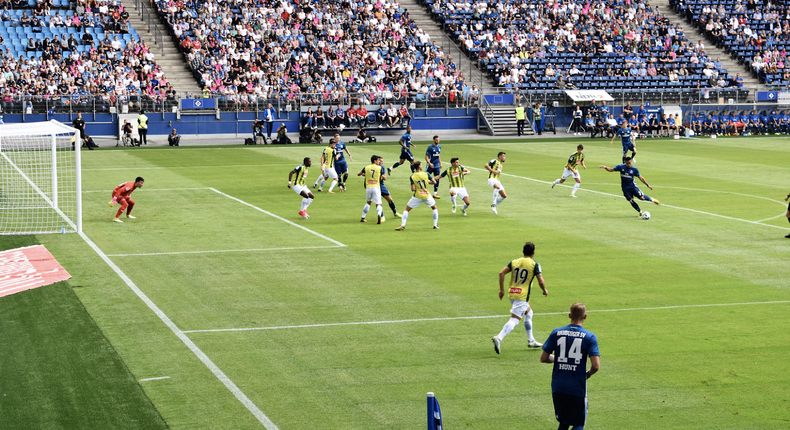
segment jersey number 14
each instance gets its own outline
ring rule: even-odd
[[[555,360],[560,363],[567,363],[569,358],[573,359],[576,364],[580,364],[583,357],[581,352],[582,340],[581,338],[574,338],[566,355],[566,343],[568,338],[563,336],[557,339],[557,346],[560,348]]]

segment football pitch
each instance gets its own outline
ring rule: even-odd
[[[308,155],[314,161],[307,180],[312,189],[324,145],[192,147],[94,151],[83,155],[84,239],[75,234],[0,239],[1,248],[44,243],[73,277],[67,282],[0,299],[0,340],[15,354],[0,356],[2,428],[69,428],[282,429],[420,429],[426,425],[426,392],[435,391],[448,429],[556,428],[550,390],[552,366],[539,362],[540,349],[530,349],[522,326],[506,337],[497,356],[490,341],[508,319],[510,303],[498,298],[498,271],[520,255],[524,241],[534,241],[549,293],[545,298],[535,282],[531,299],[535,337],[542,343],[553,328],[567,324],[569,305],[580,300],[588,307],[587,329],[598,335],[602,370],[588,381],[589,411],[587,429],[787,429],[790,425],[790,338],[785,321],[790,310],[790,238],[784,197],[790,190],[790,148],[787,137],[638,140],[636,166],[655,190],[639,187],[662,205],[639,202],[653,217],[642,221],[621,194],[619,175],[597,168],[621,163],[620,145],[604,139],[442,141],[444,168],[454,156],[472,172],[465,179],[472,203],[467,216],[452,214],[446,179],[440,184],[439,230],[432,229],[431,211],[424,206],[412,210],[405,232],[384,202],[385,223],[377,225],[374,211],[360,224],[365,195],[359,172],[375,153],[390,167],[399,155],[398,143],[348,144],[353,157],[347,192],[317,193],[306,220],[297,215],[301,198],[287,188],[288,173]],[[137,219],[111,223],[116,208],[107,208],[113,186],[143,176],[146,186],[133,194]],[[569,197],[573,178],[550,190],[578,143],[585,144],[586,165],[577,199]],[[501,179],[509,197],[492,214],[492,195],[483,166],[501,151],[508,152]],[[408,166],[401,166],[385,181],[401,213],[410,197]],[[79,350],[62,352],[69,339],[83,339]],[[61,310],[23,315],[22,306]],[[428,142],[417,142],[416,157],[422,159]],[[51,326],[48,330],[20,330],[19,325]],[[58,369],[71,369],[67,380]]]

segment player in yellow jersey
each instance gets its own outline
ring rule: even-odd
[[[512,304],[511,317],[499,334],[492,338],[497,355],[501,350],[501,343],[505,336],[511,332],[518,324],[520,320],[524,317],[524,325],[528,338],[528,348],[538,348],[543,345],[536,341],[533,335],[532,326],[533,311],[529,304],[532,280],[536,277],[544,296],[548,295],[540,265],[533,259],[535,252],[535,245],[531,242],[526,242],[523,248],[523,257],[512,261],[499,272],[499,296],[500,300],[505,296],[504,279],[507,273],[511,273],[508,295]]]
[[[376,205],[378,220],[377,224],[381,224],[385,219],[383,214],[381,192],[381,181],[386,180],[386,175],[382,171],[381,165],[383,161],[382,157],[375,155],[371,157],[371,164],[365,167],[357,176],[364,176],[366,195],[366,204],[364,207],[361,222],[367,222],[366,217],[372,202]]]
[[[441,177],[448,177],[450,184],[450,193],[452,205],[452,213],[456,213],[457,201],[457,197],[460,197],[464,203],[462,208],[463,216],[467,216],[466,210],[470,205],[470,201],[469,196],[464,184],[464,176],[470,174],[469,170],[460,165],[460,160],[456,157],[451,158],[451,167],[444,171],[441,175]]]
[[[499,152],[497,158],[493,159],[484,166],[487,171],[489,172],[488,183],[494,189],[492,206],[491,207],[493,212],[497,215],[497,207],[507,196],[504,188],[499,180],[502,170],[502,165],[506,159],[506,152]]]
[[[430,206],[433,212],[434,229],[438,229],[438,211],[434,199],[431,195],[428,184],[435,184],[435,178],[430,176],[428,173],[422,172],[421,161],[415,161],[413,165],[415,172],[410,179],[413,195],[410,199],[405,210],[402,215],[402,223],[400,227],[396,228],[397,232],[405,229],[410,210],[423,204]]]
[[[299,215],[306,219],[310,217],[306,212],[306,210],[312,202],[315,196],[310,191],[306,184],[306,180],[308,173],[308,168],[311,167],[311,160],[309,157],[305,157],[302,164],[293,169],[289,174],[288,181],[288,188],[294,190],[299,195],[303,197]],[[295,180],[292,184],[293,177],[296,176]]]
[[[578,171],[578,165],[581,164],[586,171],[586,166],[584,162],[584,153],[582,152],[584,148],[582,144],[577,145],[577,151],[570,156],[566,164],[561,178],[557,179],[552,183],[551,188],[552,190],[558,184],[562,184],[569,176],[573,176],[576,183],[573,188],[571,196],[572,197],[576,198],[576,192],[580,186],[581,182],[580,175]]]
[[[316,181],[313,186],[314,190],[317,186],[320,193],[327,179],[331,177],[333,181],[328,192],[330,194],[334,194],[333,189],[338,183],[338,176],[334,164],[339,155],[335,153],[335,149],[336,143],[335,139],[330,139],[329,146],[323,150],[321,158],[322,174]]]

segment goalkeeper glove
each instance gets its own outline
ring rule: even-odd
[[[113,197],[113,198],[109,203],[109,207],[113,207],[117,202],[117,197]]]

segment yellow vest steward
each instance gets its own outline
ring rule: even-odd
[[[524,107],[520,106],[518,107],[516,107],[516,114],[517,120],[523,120],[526,118],[525,115],[525,111]]]

